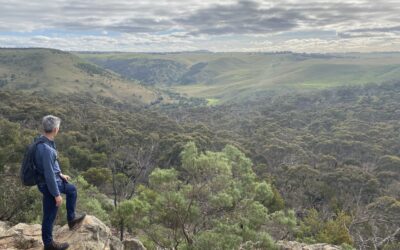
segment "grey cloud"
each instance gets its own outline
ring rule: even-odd
[[[163,20],[159,21],[149,18],[131,18],[133,19],[128,19],[123,21],[123,22],[112,25],[106,28],[112,30],[117,30],[121,32],[133,33],[138,32],[155,32],[164,30],[169,28],[173,25],[170,21],[166,20]]]
[[[348,32],[400,32],[400,25],[398,26],[388,27],[374,28],[356,29],[346,31]]]
[[[383,22],[393,20],[398,15],[400,6],[391,3],[368,1],[356,4],[351,2],[315,3],[299,2],[295,4],[284,2],[276,6],[266,8],[262,6],[261,2],[246,0],[230,5],[214,5],[189,14],[182,18],[175,19],[173,20],[192,31],[190,33],[195,35],[202,34],[208,34],[212,35],[221,34],[237,34],[268,33],[281,32],[304,28],[329,29],[333,28],[329,26],[346,29],[352,24],[356,23],[361,24],[379,21]]]
[[[77,20],[71,21],[65,21],[53,23],[57,26],[69,30],[78,30],[82,31],[87,30],[104,30],[115,31],[125,33],[142,33],[140,32],[150,33],[160,31],[167,29],[171,26],[171,22],[167,20],[163,20],[159,21],[149,18],[135,18],[125,19],[111,23],[106,23],[104,24],[102,19],[97,17],[91,17],[87,18],[82,18]]]
[[[175,19],[173,20],[189,29],[194,29],[190,34],[210,34],[214,35],[219,34],[238,34],[261,33],[269,33],[290,30],[297,27],[297,21],[308,19],[303,14],[280,8],[276,8],[264,9],[260,7],[260,4],[254,1],[240,1],[236,4],[232,5],[215,5],[205,9],[201,9],[194,13],[182,18]]]
[[[398,26],[387,27],[371,28],[353,29],[347,30],[343,32],[339,32],[337,35],[342,38],[350,38],[371,37],[378,37],[383,35],[384,34],[400,34],[400,25]]]

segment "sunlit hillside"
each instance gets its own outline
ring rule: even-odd
[[[99,67],[84,60],[70,53],[57,50],[45,49],[0,49],[0,88],[4,90],[23,90],[29,92],[69,93],[82,92],[111,97],[123,100],[146,103],[156,100],[160,94],[153,90],[144,86],[140,85],[133,81],[124,80],[114,73]]]

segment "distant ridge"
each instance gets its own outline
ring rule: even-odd
[[[208,52],[144,53],[109,53],[93,54],[83,53],[78,55],[100,66],[113,71],[128,79],[140,81],[144,85],[158,86],[171,88],[175,91],[190,96],[217,99],[223,102],[232,100],[237,101],[250,98],[254,95],[262,93],[319,90],[339,86],[389,82],[400,78],[400,53],[299,53],[288,51],[278,51],[274,52]]]

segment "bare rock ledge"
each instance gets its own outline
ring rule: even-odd
[[[316,244],[308,245],[307,244],[294,241],[278,241],[277,244],[280,248],[282,250],[341,250],[341,247],[328,244],[324,243],[320,243]]]
[[[75,230],[70,231],[67,225],[60,227],[56,227],[53,234],[55,240],[59,242],[68,242],[70,245],[69,250],[129,250],[144,250],[146,249],[140,241],[135,239],[130,239],[122,242],[117,238],[113,236],[110,229],[101,221],[95,217],[88,215],[82,223],[81,227]],[[23,223],[20,223],[10,228],[5,222],[0,222],[0,249],[5,249],[9,250],[18,249],[23,249],[36,250],[43,249],[43,245],[41,239],[41,225],[36,224],[32,225]]]

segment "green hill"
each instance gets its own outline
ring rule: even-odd
[[[94,63],[118,73],[125,78],[137,80],[146,85],[165,86],[181,93],[196,97],[201,97],[224,101],[245,99],[251,97],[255,94],[266,93],[273,91],[284,91],[321,89],[343,85],[351,85],[375,82],[380,83],[400,79],[400,53],[374,53],[364,54],[360,53],[327,55],[323,54],[300,54],[288,52],[280,53],[223,53],[183,52],[181,53],[82,53],[78,55]]]
[[[4,90],[21,90],[29,92],[60,93],[64,93],[87,92],[93,94],[116,98],[120,100],[124,100],[142,103],[148,103],[159,98],[160,94],[156,91],[131,81],[124,80],[116,74],[107,70],[101,68],[80,58],[73,54],[57,50],[47,49],[0,49],[0,88]]]

